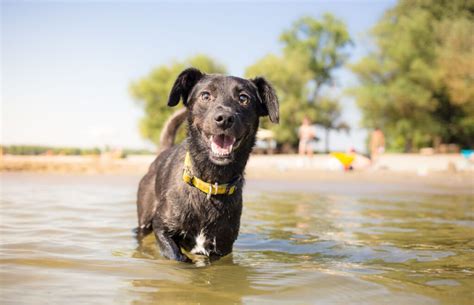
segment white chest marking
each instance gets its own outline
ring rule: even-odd
[[[194,247],[191,251],[191,253],[196,254],[202,254],[208,256],[209,256],[209,252],[207,251],[205,247],[206,237],[203,231],[201,229],[201,232],[196,236],[195,241],[196,245]]]

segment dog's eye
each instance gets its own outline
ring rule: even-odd
[[[248,103],[250,99],[248,95],[244,94],[240,94],[239,97],[239,101],[240,103],[245,105],[248,104]]]
[[[208,92],[202,92],[201,95],[201,99],[204,101],[209,101],[211,97],[210,93]]]

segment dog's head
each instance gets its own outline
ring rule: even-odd
[[[244,149],[249,153],[254,144],[260,116],[268,116],[273,123],[278,123],[279,117],[279,109],[278,100],[274,90],[264,78],[260,77],[249,80],[231,76],[215,75],[207,75],[194,68],[190,68],[183,71],[176,80],[169,96],[168,106],[176,106],[181,98],[190,113],[188,118],[191,141],[202,152],[206,151],[210,160],[216,165],[226,165],[232,162],[240,151]]]

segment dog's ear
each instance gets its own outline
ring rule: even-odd
[[[257,77],[251,80],[257,87],[259,96],[261,100],[261,104],[259,106],[259,116],[269,116],[271,122],[275,123],[279,123],[279,104],[277,96],[273,88],[265,78],[261,77]]]
[[[180,73],[180,74],[177,78],[171,90],[168,101],[168,106],[176,106],[181,98],[185,106],[187,106],[187,102],[188,96],[195,84],[204,76],[202,72],[195,68],[189,68]]]

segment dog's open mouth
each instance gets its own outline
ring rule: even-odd
[[[220,135],[210,135],[211,150],[214,155],[218,157],[226,157],[230,155],[236,141],[236,138],[232,136],[223,134],[218,134]]]

